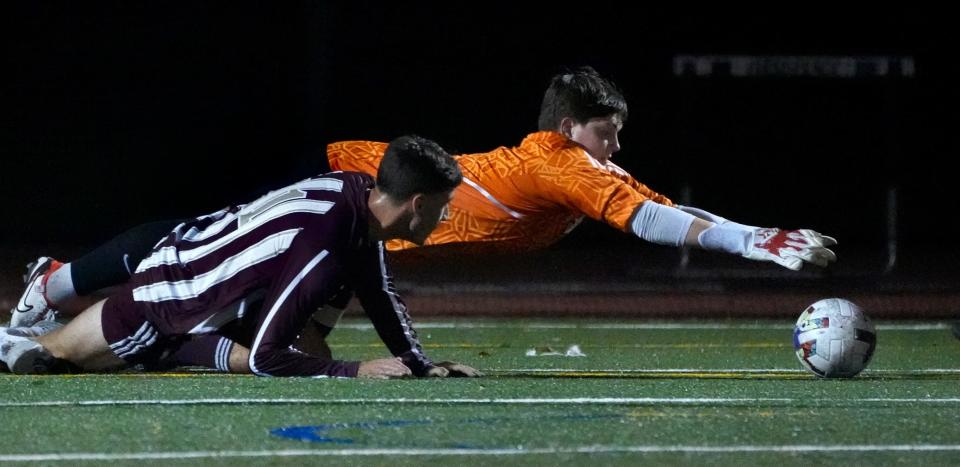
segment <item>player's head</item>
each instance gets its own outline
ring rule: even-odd
[[[623,95],[612,82],[601,77],[593,68],[585,66],[571,71],[558,74],[553,77],[543,99],[538,123],[539,131],[553,131],[561,133],[583,146],[592,157],[605,163],[611,156],[620,149],[618,134],[628,116],[628,107]]]
[[[445,219],[447,212],[447,206],[453,196],[453,190],[462,182],[462,174],[456,161],[436,142],[417,136],[402,136],[392,141],[385,152],[377,174],[377,188],[403,210],[398,237],[419,244],[423,243],[439,222]]]

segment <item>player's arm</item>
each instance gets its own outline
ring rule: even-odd
[[[787,230],[776,228],[762,228],[737,223],[698,208],[678,206],[681,211],[711,222],[712,226],[697,234],[697,244],[706,249],[738,254],[749,259],[773,262],[793,270],[799,270],[805,261],[823,267],[836,260],[836,254],[827,247],[837,244],[835,239],[810,229]]]
[[[182,366],[199,366],[234,373],[250,373],[249,362],[249,348],[233,341],[228,335],[207,334],[195,337],[183,343],[174,353],[150,370],[159,370]],[[322,308],[314,313],[299,333],[291,347],[301,352],[314,355],[332,361],[332,354],[326,342],[326,338],[335,326],[352,294],[351,290],[341,289],[334,297],[327,301]],[[258,314],[263,305],[263,299],[252,301],[248,307],[250,315]],[[357,376],[365,376],[364,369],[367,363],[376,364],[377,360],[372,362],[361,362]],[[372,377],[381,377],[384,375],[366,374]]]
[[[837,243],[833,238],[808,229],[792,230],[783,230],[775,228],[761,228],[735,223],[700,209],[681,206],[675,208],[645,200],[630,219],[630,231],[643,239],[659,244],[695,246],[708,250],[736,254],[753,260],[770,261],[793,270],[799,270],[805,261],[823,267],[836,260],[834,252],[827,247]]]
[[[250,373],[249,360],[249,349],[223,336],[212,334],[196,337],[182,344],[172,356],[146,368],[147,371],[162,371],[181,366],[201,366],[226,372],[246,374]],[[375,378],[379,379],[411,375],[410,370],[397,357],[359,362],[356,377]],[[325,360],[332,360],[329,350],[322,337],[312,345],[321,345],[323,349],[313,348],[311,353]],[[308,351],[298,347],[295,343],[294,347],[299,350]]]
[[[573,159],[572,154],[562,153],[554,156],[555,169],[541,174],[536,188],[541,195],[595,219],[654,243],[677,246],[685,245],[740,255],[750,259],[773,262],[797,271],[806,261],[823,267],[837,258],[827,247],[836,243],[834,239],[808,229],[794,230],[764,229],[731,222],[702,210],[679,209],[668,199],[641,184],[613,164],[601,167],[586,157]],[[564,177],[554,176],[561,169]]]
[[[291,346],[299,332],[306,323],[311,312],[321,305],[333,277],[338,273],[337,259],[326,249],[309,251],[295,240],[290,250],[302,249],[306,256],[296,254],[301,252],[291,251],[289,263],[269,292],[263,306],[250,350],[248,365],[253,373],[262,376],[357,376],[359,362],[331,360],[295,351]]]
[[[249,369],[255,374],[261,376],[332,376],[353,377],[357,376],[380,377],[405,376],[410,370],[395,359],[376,360],[368,362],[334,360],[304,353],[292,348],[292,344],[312,313],[332,294],[342,273],[339,259],[331,249],[322,249],[313,244],[310,236],[302,233],[291,245],[286,266],[268,293],[259,317],[248,359]]]
[[[385,255],[386,251],[381,241],[377,247],[368,249],[368,255],[361,261],[354,261],[352,265],[355,269],[351,275],[357,279],[356,288],[357,297],[382,340],[393,355],[400,358],[412,371],[414,375],[423,377],[468,376],[481,376],[478,371],[468,366],[452,362],[435,363],[425,355],[404,302],[396,292]]]
[[[630,219],[631,231],[635,233],[658,230],[658,216],[650,214],[656,210],[670,212],[666,207],[675,208],[694,217],[692,220],[677,220],[681,227],[689,221],[687,232],[676,235],[682,240],[680,244],[739,255],[753,260],[770,261],[793,270],[799,270],[805,261],[823,267],[836,260],[836,255],[827,247],[836,244],[836,240],[809,229],[787,230],[755,227],[732,222],[722,217],[698,208],[678,205],[634,179],[627,172],[612,164],[607,164],[611,167],[611,174],[620,179],[647,200],[640,205]],[[651,212],[638,215],[645,204]],[[678,238],[670,236],[667,243],[671,243]],[[654,204],[648,201],[654,201],[658,206],[654,210]],[[659,244],[664,242],[652,240]]]

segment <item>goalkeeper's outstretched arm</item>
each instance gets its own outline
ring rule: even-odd
[[[636,210],[629,223],[631,232],[644,239],[654,243],[678,246],[689,246],[735,254],[754,260],[772,262],[793,270],[799,270],[805,261],[823,267],[836,260],[836,255],[828,247],[837,244],[836,239],[808,229],[786,230],[775,228],[762,228],[737,223],[697,208],[683,206],[671,207],[647,200]]]

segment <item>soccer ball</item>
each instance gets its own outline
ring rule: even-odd
[[[853,377],[866,368],[874,352],[876,345],[876,337],[875,326],[856,304],[842,298],[830,298],[815,302],[806,309],[797,320],[793,335],[793,344],[798,358],[804,367],[820,377]]]

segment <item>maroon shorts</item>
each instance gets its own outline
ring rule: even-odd
[[[125,287],[121,291],[108,298],[102,309],[101,318],[102,329],[107,342],[114,353],[120,358],[132,364],[150,362],[158,359],[174,345],[171,339],[160,334],[154,325],[146,317],[145,304],[133,301],[131,288]]]

